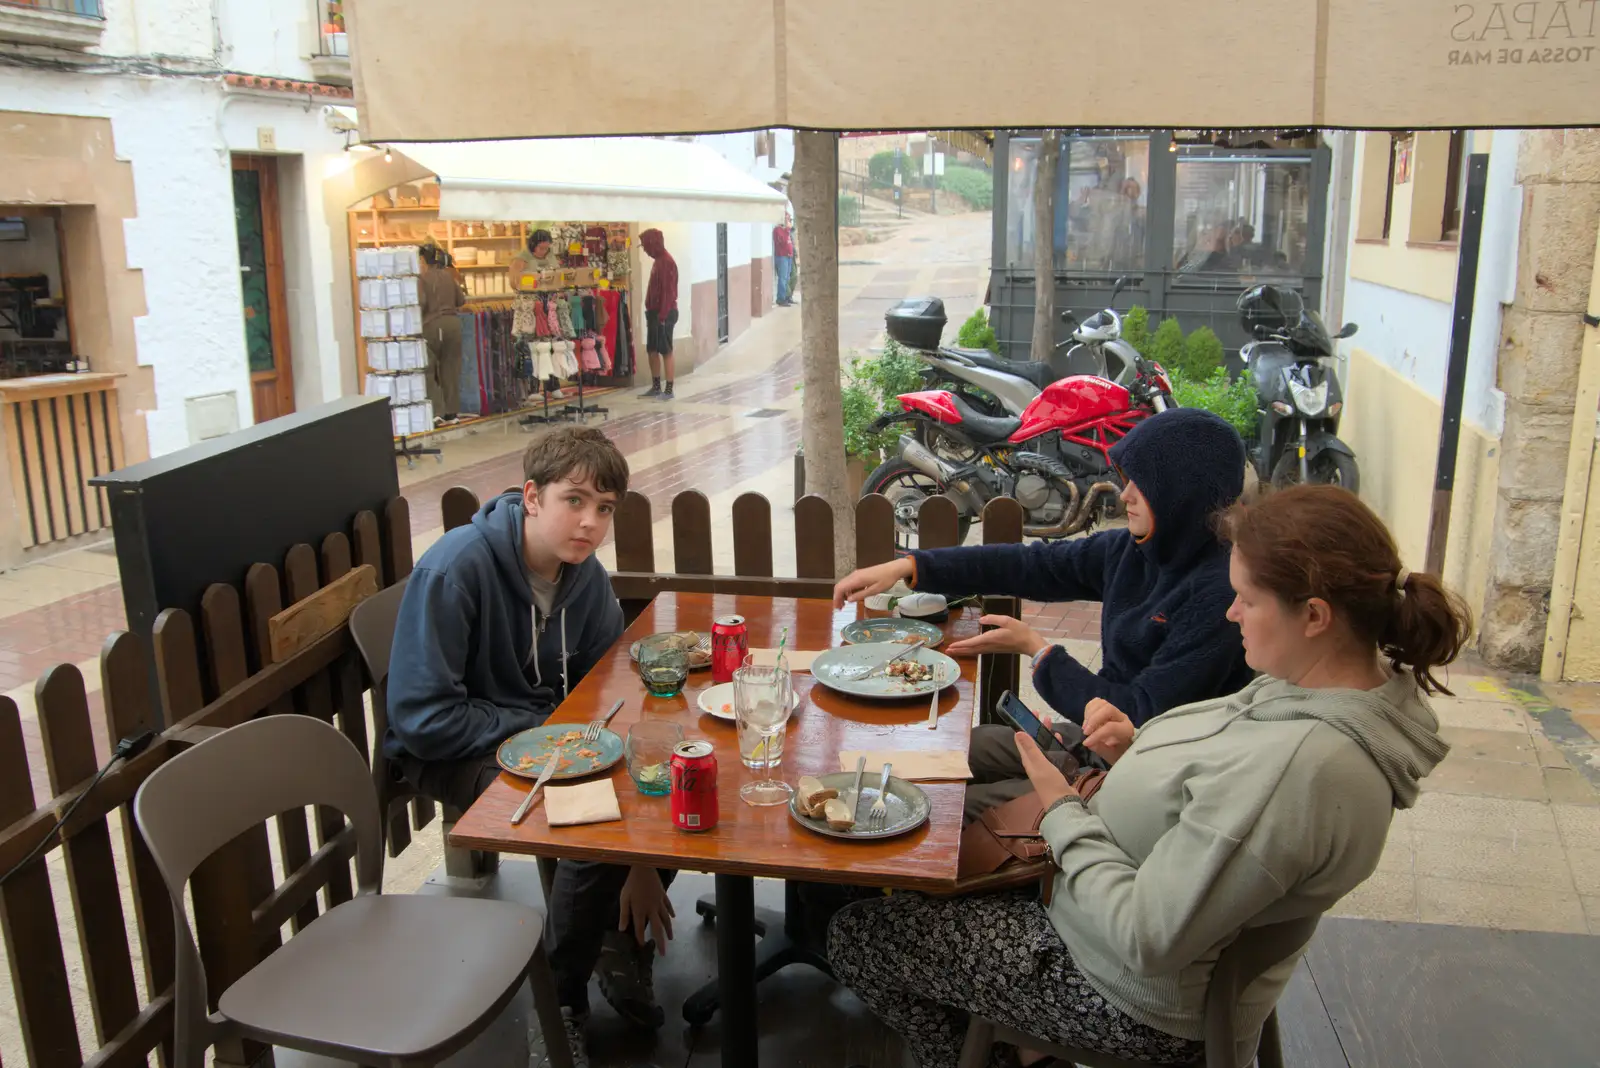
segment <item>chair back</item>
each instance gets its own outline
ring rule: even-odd
[[[188,1051],[210,1045],[205,972],[184,905],[185,887],[197,867],[227,842],[280,813],[310,806],[328,806],[341,812],[352,824],[357,846],[357,881],[362,893],[377,892],[381,883],[383,862],[379,812],[365,758],[343,734],[325,721],[302,715],[276,713],[224,731],[165,762],[141,785],[134,799],[134,817],[172,899],[176,945],[175,1045],[179,1068],[194,1064]]]
[[[349,621],[352,636],[361,655],[373,688],[386,687],[393,639],[401,603],[408,581],[408,576],[363,601],[352,610]],[[379,732],[386,728],[387,707],[379,702],[374,693],[374,714],[379,717]]]
[[[1257,979],[1274,966],[1295,957],[1309,945],[1321,916],[1318,914],[1244,929],[1220,955],[1208,986],[1205,1010],[1207,1068],[1235,1068],[1234,1059],[1241,1040],[1248,1041],[1252,1036],[1235,1035],[1233,1020],[1240,996]]]

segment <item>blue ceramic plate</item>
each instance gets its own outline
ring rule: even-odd
[[[847,644],[881,643],[905,644],[916,638],[924,638],[928,648],[936,647],[944,641],[944,633],[939,627],[919,620],[892,617],[859,620],[845,626],[841,632],[841,637]]]
[[[930,669],[932,677],[924,681],[910,682],[901,677],[881,674],[865,677],[873,667],[907,648],[904,643],[848,645],[827,650],[817,655],[812,663],[811,672],[815,680],[828,688],[854,696],[877,700],[893,700],[927,696],[959,681],[961,667],[947,655],[922,647],[906,655],[906,661],[914,660]]]
[[[553,751],[560,747],[562,755],[551,781],[581,778],[607,769],[616,764],[624,755],[623,739],[610,730],[603,730],[594,742],[583,741],[584,724],[547,724],[520,732],[503,742],[497,752],[497,762],[506,771],[531,780],[537,779],[548,762]]]

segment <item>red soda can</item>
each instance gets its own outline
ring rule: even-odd
[[[680,743],[674,748],[670,761],[671,788],[670,799],[672,821],[678,829],[692,832],[714,829],[719,821],[717,786],[717,763],[711,743],[704,740],[689,740]]]
[[[731,615],[715,619],[711,633],[712,647],[711,663],[714,683],[719,684],[732,682],[734,671],[741,667],[748,651],[747,627],[743,616]]]

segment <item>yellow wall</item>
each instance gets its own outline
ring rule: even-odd
[[[1387,134],[1363,133],[1358,159],[1361,171],[1353,184],[1351,216],[1360,220],[1359,235],[1351,247],[1349,265],[1350,277],[1451,304],[1454,298],[1457,258],[1455,246],[1432,246],[1411,244],[1413,201],[1430,174],[1437,168],[1438,137],[1442,136],[1448,151],[1448,135],[1420,134],[1412,180],[1394,187],[1389,239],[1381,239],[1382,204],[1389,157]],[[1435,214],[1440,210],[1431,193],[1423,192]]]
[[[1573,606],[1563,677],[1570,680],[1600,680],[1600,462],[1592,465]]]
[[[1338,434],[1355,450],[1360,468],[1361,496],[1390,527],[1406,566],[1421,569],[1425,560],[1438,442],[1442,419],[1442,404],[1359,346],[1350,355],[1345,410]],[[1470,423],[1462,423],[1444,579],[1471,604],[1475,620],[1480,618],[1485,597],[1498,475],[1498,442]],[[1600,565],[1594,567],[1600,582]]]

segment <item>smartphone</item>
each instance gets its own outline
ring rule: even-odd
[[[1068,747],[1051,731],[1047,729],[1037,716],[1009,690],[1001,694],[997,702],[997,713],[1016,729],[1033,738],[1043,750],[1063,750]]]

